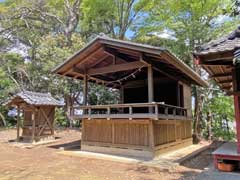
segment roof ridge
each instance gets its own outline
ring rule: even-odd
[[[32,91],[28,91],[24,90],[26,91],[19,92],[24,94],[28,95],[26,94],[34,95],[47,97],[51,97],[51,95],[48,91],[48,93],[34,92]]]

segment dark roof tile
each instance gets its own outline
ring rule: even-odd
[[[232,51],[238,48],[240,48],[240,25],[238,28],[228,35],[224,37],[220,38],[216,40],[211,41],[208,43],[201,46],[197,48],[196,52],[193,54],[200,55],[206,55],[212,53],[216,53],[228,51]]]
[[[6,105],[11,104],[12,101],[16,98],[20,98],[28,104],[33,105],[40,105],[38,106],[45,105],[57,106],[61,106],[65,105],[61,102],[53,98],[50,93],[42,93],[27,91],[23,91],[19,93],[18,93],[11,98],[5,103]]]

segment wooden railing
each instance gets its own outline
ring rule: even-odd
[[[127,118],[131,120],[135,118],[138,119],[148,118],[153,119],[186,119],[187,115],[187,109],[181,107],[169,105],[162,103],[152,102],[154,103],[143,103],[119,104],[99,105],[77,106],[73,106],[73,118],[76,119],[80,119],[84,118],[91,119],[111,119],[116,118],[123,119]],[[81,114],[76,114],[74,113],[78,110],[82,110]]]

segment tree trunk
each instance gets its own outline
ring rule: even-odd
[[[70,128],[74,127],[73,126],[73,121],[72,117],[73,113],[73,109],[72,108],[74,104],[74,100],[72,96],[70,95],[65,95],[65,103],[66,101],[65,112],[66,116],[69,123],[68,123]]]
[[[211,112],[208,111],[207,114],[207,138],[208,140],[212,140],[212,121]]]
[[[193,90],[194,92],[195,103],[194,116],[194,121],[193,125],[194,123],[193,130],[193,143],[196,144],[200,142],[201,138],[201,129],[200,125],[201,119],[201,100],[199,91],[197,86],[195,86]],[[194,68],[196,72],[200,75],[200,68],[196,65],[194,65]]]
[[[0,113],[1,124],[0,125],[6,127],[7,123],[6,125],[6,122],[5,118],[2,113]]]

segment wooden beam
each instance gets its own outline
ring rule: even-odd
[[[233,60],[234,58],[233,52],[229,51],[231,52],[227,51],[229,52],[224,52],[215,54],[201,55],[199,55],[200,59],[200,60],[205,61],[211,61],[222,60],[226,60],[230,61],[228,60]]]
[[[75,66],[74,67],[73,65],[72,70],[74,73],[78,73],[82,75],[86,73],[85,72],[79,68]]]
[[[233,81],[231,80],[225,80],[221,81],[217,82],[217,83],[222,84],[231,83]]]
[[[240,96],[240,91],[226,91],[226,94],[230,96],[233,95]]]
[[[87,72],[88,75],[93,75],[104,74],[111,73],[115,72],[124,71],[140,68],[147,66],[143,63],[139,61],[134,61],[136,62],[125,63],[117,65],[112,65],[105,67],[97,68],[93,69],[89,69]]]
[[[227,66],[232,67],[234,65],[230,64],[200,64],[200,66],[205,66],[206,67],[211,66],[209,67],[220,66]]]
[[[221,88],[224,89],[228,90],[231,89],[232,85],[226,85],[228,86],[221,85]]]
[[[232,77],[232,72],[228,72],[230,73],[225,73],[215,74],[208,77],[212,78],[217,78],[228,77]]]

